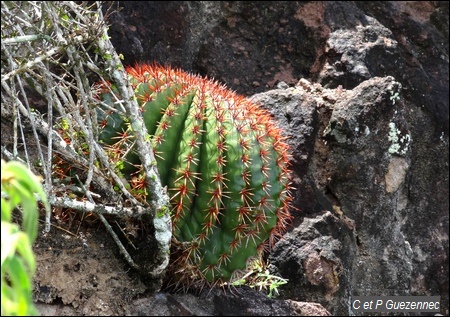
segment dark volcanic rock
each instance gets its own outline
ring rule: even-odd
[[[354,225],[352,221],[344,217],[340,218],[328,211],[314,218],[306,218],[302,224],[286,235],[284,239],[277,244],[270,257],[271,264],[269,267],[273,273],[288,279],[289,283],[283,287],[283,296],[289,298],[306,298],[310,301],[326,303],[333,315],[344,315],[349,311],[345,309],[345,305],[338,303],[348,296],[348,290],[351,286],[348,279],[348,275],[353,265],[352,261],[356,253],[355,246],[356,238],[354,232]]]
[[[229,291],[215,290],[211,292],[206,291],[202,296],[196,296],[189,294],[173,294],[158,293],[148,297],[142,298],[135,300],[126,313],[127,315],[152,316],[262,316],[328,316],[331,314],[319,304],[284,300],[270,299],[260,292],[249,288],[243,287]]]
[[[301,150],[293,153],[293,162],[302,161],[301,153],[308,153],[307,172],[300,175],[295,196],[300,208],[311,207],[334,211],[334,216],[329,212],[315,218],[304,218],[303,222],[277,244],[270,257],[273,271],[290,280],[285,296],[298,300],[318,301],[330,310],[332,314],[347,314],[349,307],[341,299],[351,295],[414,295],[409,283],[414,279],[413,266],[414,256],[410,241],[415,238],[407,236],[405,225],[411,211],[406,187],[409,168],[411,164],[411,145],[414,141],[404,115],[404,105],[395,96],[401,93],[401,85],[388,75],[383,78],[376,77],[363,82],[352,90],[329,89],[301,80],[298,86],[280,91],[273,91],[253,96],[253,100],[264,101],[270,105],[270,96],[276,96],[278,101],[277,115],[286,114],[291,106],[291,100],[300,100],[296,105],[298,109],[307,108],[302,102],[306,102],[310,105],[316,105],[319,119],[308,121],[303,111],[297,110],[290,117],[291,122],[298,122],[300,117],[306,119],[318,133],[291,136],[290,141],[293,148]],[[319,192],[321,198],[314,206],[301,197],[303,192]],[[313,152],[304,146],[303,139],[315,145]],[[289,131],[295,130],[280,119],[281,124]]]

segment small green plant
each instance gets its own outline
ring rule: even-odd
[[[264,290],[268,292],[268,297],[271,298],[279,296],[279,287],[283,285],[288,283],[288,280],[278,276],[272,274],[266,269],[264,264],[260,260],[255,260],[249,266],[249,272],[239,279],[231,283],[232,287],[233,286],[247,285],[252,288],[256,288],[260,291]]]
[[[393,105],[395,105],[396,101],[400,100],[399,92],[395,92],[395,93],[392,91],[390,91],[391,94],[390,99],[393,103]]]
[[[44,191],[38,177],[31,172],[26,166],[19,162],[15,161],[6,162],[2,160],[1,165],[1,315],[39,315],[32,301],[32,279],[35,269],[35,260],[32,245],[37,235],[38,215],[36,193],[46,208],[50,208]],[[22,221],[20,226],[12,221],[12,214],[14,210],[20,208],[22,212]]]

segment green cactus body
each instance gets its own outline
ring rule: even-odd
[[[246,99],[210,80],[166,67],[140,65],[127,69],[136,97],[141,108],[144,121],[151,138],[162,183],[168,188],[171,199],[174,241],[183,246],[182,252],[175,251],[177,259],[172,260],[172,269],[186,279],[196,279],[210,282],[231,280],[234,273],[245,269],[249,259],[256,258],[283,232],[290,217],[288,207],[291,200],[289,189],[288,147],[280,131],[272,122],[268,113]],[[110,152],[126,153],[120,158],[127,162],[122,169],[122,175],[137,175],[143,173],[134,150],[130,150],[132,138],[122,143],[112,135],[122,135],[127,129],[126,119],[115,113],[103,117],[103,128],[100,135]],[[113,104],[111,95],[105,94],[102,98],[105,102]]]

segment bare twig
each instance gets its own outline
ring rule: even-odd
[[[148,140],[148,133],[140,113],[139,108],[132,89],[128,82],[125,72],[119,57],[109,39],[107,32],[105,31],[103,36],[98,38],[98,47],[103,54],[111,56],[105,61],[109,75],[115,84],[122,98],[127,115],[130,120],[132,129],[137,147],[137,152],[145,172],[146,182],[151,200],[153,203],[153,223],[155,230],[155,236],[159,249],[158,255],[159,263],[150,274],[157,277],[163,273],[169,262],[171,234],[171,221],[169,213],[170,207],[169,198],[165,190],[162,186],[157,169],[154,154]]]
[[[49,1],[1,2],[2,28],[2,62],[1,83],[2,117],[8,116],[14,127],[12,151],[2,140],[1,152],[6,158],[23,160],[32,168],[44,174],[46,192],[52,205],[79,211],[97,213],[127,261],[134,268],[139,269],[103,216],[104,214],[137,219],[145,215],[153,224],[158,251],[155,255],[155,265],[146,273],[159,278],[168,264],[171,235],[171,221],[169,213],[169,198],[160,181],[148,133],[141,117],[139,107],[134,98],[134,93],[127,79],[127,75],[115,50],[109,39],[101,2],[95,2]],[[129,191],[126,183],[109,158],[109,153],[99,141],[98,115],[103,115],[102,111],[111,111],[128,118],[131,123],[135,146],[145,174],[149,195],[148,204],[137,200]],[[68,163],[69,168],[74,167],[83,171],[77,182],[81,189],[83,198],[70,198],[72,193],[79,193],[80,189],[55,175],[55,156]],[[97,98],[98,83],[113,83],[118,90],[117,102],[113,107]],[[50,229],[50,215],[48,212],[45,223],[46,231]],[[35,142],[28,142],[27,135],[31,130]],[[36,150],[30,150],[30,143],[35,143]],[[38,111],[36,104],[47,106]]]

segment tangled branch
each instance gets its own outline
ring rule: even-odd
[[[129,85],[124,68],[108,36],[105,16],[114,11],[110,8],[104,8],[103,2],[83,3],[79,4],[71,1],[17,1],[1,3],[1,47],[2,55],[1,84],[2,122],[12,123],[12,142],[6,143],[3,139],[1,148],[2,158],[20,160],[26,163],[32,171],[43,174],[45,189],[52,205],[87,212],[95,212],[104,221],[103,213],[125,217],[139,218],[145,215],[152,218],[161,259],[152,274],[161,274],[167,264],[171,230],[169,214],[160,215],[159,211],[168,208],[169,199],[160,182],[151,146],[146,142],[147,132],[140,116],[137,102],[133,98],[133,90]],[[126,182],[111,164],[103,144],[99,143],[98,108],[109,108],[97,98],[99,83],[112,83],[120,92],[123,100],[117,100],[118,108],[111,111],[121,111],[130,118],[138,152],[146,173],[146,182],[152,205],[138,201],[128,190]],[[76,168],[78,177],[68,184],[64,173],[58,173],[64,167],[69,171]],[[49,232],[51,215],[47,212],[45,230]],[[129,262],[134,265],[130,257]]]

